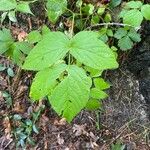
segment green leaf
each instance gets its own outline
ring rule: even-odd
[[[7,51],[10,47],[11,45],[14,41],[11,35],[10,30],[3,28],[4,29],[0,30],[0,54],[2,54]]]
[[[111,150],[124,150],[126,146],[127,145],[123,145],[120,141],[115,142],[117,143],[111,145]]]
[[[70,53],[80,62],[92,68],[100,70],[109,69],[118,67],[118,65],[115,59],[115,57],[112,51],[105,43],[98,39],[98,34],[94,32],[90,31],[82,31],[75,35],[71,41],[70,46]]]
[[[36,43],[40,41],[42,39],[42,35],[36,30],[31,32],[30,32],[27,37],[28,41],[32,43]]]
[[[1,25],[3,23],[6,18],[6,17],[8,13],[9,12],[3,12],[1,16]]]
[[[87,101],[86,109],[91,110],[95,110],[100,108],[101,106],[101,104],[99,100],[95,99],[89,99],[88,103]]]
[[[43,36],[49,33],[50,32],[51,32],[49,28],[45,25],[43,25],[42,30],[42,34]]]
[[[16,15],[15,16],[15,11],[10,11],[8,14],[9,20],[13,22],[17,22]]]
[[[110,14],[108,13],[107,13],[104,18],[104,21],[107,23],[111,21],[112,19]]]
[[[29,2],[19,2],[19,3],[16,8],[17,11],[24,13],[28,13],[33,15],[33,14],[30,9],[29,4]]]
[[[77,8],[80,8],[81,7],[83,3],[82,0],[77,0],[76,5]]]
[[[124,14],[123,18],[123,22],[124,24],[128,24],[134,26],[135,27],[139,27],[141,24],[143,20],[143,17],[140,11],[136,9],[131,10],[127,11],[128,12]]]
[[[100,90],[97,88],[92,88],[90,92],[90,97],[96,99],[104,99],[108,97],[108,95],[104,92]]]
[[[0,64],[0,71],[4,71],[6,68],[4,65]]]
[[[34,124],[32,128],[33,128],[33,131],[37,134],[39,134],[39,131],[35,124]]]
[[[100,19],[98,15],[94,15],[96,16],[92,16],[91,23],[92,25],[97,24],[99,23]]]
[[[0,30],[0,41],[4,42],[9,41],[13,41],[13,39],[9,29],[3,28],[4,29]]]
[[[127,36],[123,37],[123,38],[119,40],[118,45],[119,46],[121,50],[125,51],[132,48],[133,47],[133,43],[129,37],[130,36]]]
[[[142,14],[145,18],[146,20],[150,20],[150,5],[148,4],[144,5],[143,5],[141,9]]]
[[[30,97],[34,99],[35,100],[36,100],[40,99],[44,97],[49,93],[50,93],[51,90],[53,86],[56,82],[56,79],[59,78],[60,74],[65,71],[66,67],[66,65],[64,64],[59,64],[59,65],[51,67],[52,68],[47,68],[43,70],[38,72],[35,77],[32,83],[30,91]]]
[[[69,66],[68,71],[68,75],[53,91],[51,96],[49,96],[49,100],[52,106],[57,113],[67,119],[68,122],[70,122],[86,105],[88,101],[89,97],[91,84],[91,80],[90,78],[86,76],[86,74],[83,69],[80,68],[76,66],[72,65],[73,66]]]
[[[142,6],[142,2],[140,1],[131,1],[127,3],[126,4],[125,8],[135,8],[133,9],[140,8]]]
[[[16,42],[14,43],[16,47],[16,49],[20,50],[21,52],[25,54],[30,54],[28,53],[32,50],[33,46],[29,43],[25,41],[21,42]]]
[[[110,3],[110,7],[114,8],[115,7],[119,5],[120,5],[120,4],[122,0],[111,0]]]
[[[128,34],[129,37],[135,42],[140,42],[141,40],[140,34],[135,31],[137,30],[131,29]]]
[[[113,37],[113,31],[110,29],[107,30],[107,34],[109,37]]]
[[[94,11],[94,5],[90,4],[85,5],[87,6],[82,7],[82,11],[87,15],[92,15]]]
[[[46,4],[47,10],[47,14],[49,19],[52,23],[56,23],[56,22],[60,16],[64,13],[67,7],[67,0],[48,0]]]
[[[91,77],[96,77],[101,76],[101,75],[103,71],[104,70],[99,70],[91,68],[91,67],[86,66],[84,67],[87,72],[89,72]]]
[[[23,66],[24,69],[31,70],[43,70],[43,69],[51,66],[55,63],[61,59],[65,56],[69,49],[68,50],[67,46],[69,42],[69,38],[68,40],[67,36],[60,32],[51,32],[47,34],[43,37],[43,38],[31,51],[27,57],[25,62]]]
[[[19,114],[15,114],[13,117],[14,120],[21,120],[22,118]]]
[[[12,59],[14,62],[15,63],[20,66],[21,66],[23,59],[24,61],[24,56],[18,48],[14,48],[13,52]]]
[[[125,36],[127,35],[127,30],[123,28],[119,28],[114,35],[115,38],[120,39]]]
[[[129,10],[124,9],[120,12],[119,17],[119,18],[123,18],[128,11]]]
[[[17,5],[16,0],[0,0],[0,11],[8,11],[16,8]]]
[[[104,90],[110,88],[110,84],[109,83],[104,81],[104,79],[100,78],[96,78],[92,81],[94,82],[94,86],[99,89],[102,90]]]
[[[11,77],[14,77],[15,73],[14,75],[14,72],[12,68],[8,68],[7,70],[7,74]]]
[[[99,14],[97,15],[102,15],[105,11],[105,7],[99,7],[97,13]]]

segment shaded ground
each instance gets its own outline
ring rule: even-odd
[[[40,134],[33,134],[36,144],[35,148],[40,150],[45,149],[54,149],[59,150],[68,149],[72,150],[73,149],[110,149],[111,144],[119,140],[128,147],[127,150],[135,149],[140,150],[140,149],[147,150],[149,149],[149,122],[146,111],[147,109],[144,97],[140,94],[139,89],[139,83],[132,74],[127,70],[125,66],[123,66],[118,70],[107,73],[107,80],[109,77],[109,82],[112,83],[112,87],[109,92],[110,96],[108,99],[103,101],[104,106],[104,110],[99,112],[92,112],[84,111],[79,114],[75,119],[72,124],[68,124],[62,119],[58,118],[58,116],[51,110],[46,102],[42,102],[46,105],[46,109],[43,112],[37,124],[40,129]],[[8,77],[7,73],[4,71],[0,73],[0,91],[7,91],[12,94],[13,104],[12,108],[7,108],[6,100],[1,95],[0,104],[0,114],[1,118],[0,127],[0,149],[15,149],[15,140],[12,136],[13,125],[11,119],[6,118],[13,114],[19,114],[25,118],[31,118],[30,110],[36,110],[42,103],[33,104],[29,103],[28,93],[29,89],[28,88],[32,78],[31,73],[27,72],[22,72],[20,77],[18,81],[16,80],[16,76],[13,78]],[[10,65],[9,61],[1,57],[0,62],[6,65]],[[29,149],[32,149],[31,146],[28,146]],[[17,71],[17,67],[13,69]],[[12,89],[16,87],[16,90]]]

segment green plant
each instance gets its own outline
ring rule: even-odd
[[[56,23],[56,22],[60,16],[64,13],[67,7],[67,0],[47,0],[46,5],[47,11],[47,15],[49,19],[52,23]]]
[[[98,109],[101,105],[101,99],[107,98],[107,94],[103,90],[107,89],[111,86],[100,77],[103,71],[107,69],[113,69],[118,67],[118,64],[116,60],[117,56],[117,48],[113,46],[115,37],[118,41],[118,47],[123,50],[131,49],[134,44],[133,42],[138,42],[141,40],[139,35],[135,29],[140,26],[144,16],[149,21],[149,6],[147,3],[146,5],[139,1],[133,1],[125,3],[125,6],[121,12],[120,16],[123,20],[123,24],[111,22],[113,18],[109,9],[114,7],[120,5],[121,1],[113,1],[108,5],[95,6],[92,4],[85,4],[82,0],[78,0],[75,4],[77,8],[74,13],[71,9],[67,9],[67,0],[47,0],[46,3],[47,15],[50,21],[54,24],[56,23],[61,15],[65,13],[71,22],[68,31],[64,33],[60,32],[51,32],[45,25],[42,29],[42,34],[38,31],[32,31],[28,36],[25,42],[15,42],[8,30],[4,29],[1,32],[0,41],[3,47],[0,51],[7,56],[11,57],[15,63],[21,65],[24,59],[20,59],[21,53],[26,53],[22,55],[24,56],[28,55],[22,67],[23,69],[37,71],[37,72],[31,86],[30,93],[30,97],[34,100],[40,100],[47,97],[54,110],[61,116],[66,118],[69,123],[83,108],[92,109]],[[92,29],[92,27],[99,27],[99,25],[106,27],[98,28],[98,32],[94,31],[83,31],[81,30]],[[137,21],[130,22],[133,16],[138,16]],[[109,25],[116,25],[120,27],[116,28],[109,28]],[[112,38],[111,48],[109,48],[108,44]],[[9,9],[16,9],[10,5]]]
[[[113,53],[109,47],[100,40],[98,39],[98,35],[96,32],[88,31],[83,31],[70,38],[69,38],[64,34],[60,32],[51,32],[44,37],[31,51],[26,59],[22,69],[39,71],[36,75],[31,87],[30,96],[35,100],[48,96],[50,102],[55,111],[60,115],[64,117],[70,122],[87,104],[90,96],[97,99],[106,97],[106,94],[102,92],[101,88],[93,87],[92,89],[92,79],[83,68],[78,66],[76,62],[79,61],[82,65],[88,66],[97,70],[102,70],[116,68],[118,65],[116,61]]]
[[[31,1],[29,2],[25,1],[9,0],[1,0],[0,3],[0,11],[2,11],[3,12],[1,16],[1,23],[3,23],[3,22],[8,15],[10,21],[11,20],[13,22],[17,22],[16,15],[17,10],[19,12],[32,14],[33,16],[33,14],[30,9],[29,4],[34,2],[37,0],[35,0],[31,2]]]
[[[125,28],[117,28],[119,29],[115,32],[114,36],[117,40],[118,38],[118,45],[120,49],[124,51],[128,50],[132,48],[134,44],[133,42],[140,42],[141,40],[139,32],[138,34],[137,31],[133,28],[132,28],[128,30]]]
[[[119,141],[115,142],[117,143],[111,145],[111,150],[124,150],[125,149],[125,145],[124,145]]]
[[[34,133],[38,134],[39,132],[38,127],[37,129],[36,123],[38,120],[41,114],[45,107],[45,105],[41,105],[38,109],[37,111],[31,113],[31,119],[26,119],[22,117],[22,116],[18,114],[14,114],[11,118],[13,122],[13,128],[14,128],[12,132],[15,137],[17,143],[16,145],[17,149],[20,145],[23,149],[26,149],[26,145],[27,143],[31,145],[35,145],[35,143],[32,137],[33,132]]]
[[[32,48],[32,44],[28,43],[30,42],[25,41],[21,42],[17,41],[16,43],[15,39],[12,36],[10,32],[11,31],[5,28],[4,27],[1,31],[0,29],[0,45],[1,43],[0,50],[0,55],[2,54],[12,59],[14,63],[15,63],[20,66],[21,66],[22,62],[24,61],[25,55],[27,55]]]
[[[148,4],[144,4],[140,1],[129,1],[131,2],[127,2],[125,5],[123,10],[122,10],[120,14],[120,18],[124,19],[123,20],[124,25],[125,24],[128,24],[134,27],[139,27],[141,24],[144,18],[147,20],[150,20],[150,5]]]

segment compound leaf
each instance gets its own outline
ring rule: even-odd
[[[150,20],[150,5],[148,4],[144,5],[143,5],[141,9],[141,11],[146,20]]]
[[[105,43],[98,39],[98,34],[94,32],[90,31],[82,31],[75,35],[71,41],[70,46],[70,53],[80,62],[92,68],[102,70],[107,69],[116,68],[118,65],[115,59],[115,57],[112,51],[111,50]]]
[[[66,118],[69,123],[86,105],[88,101],[90,92],[91,83],[91,79],[88,77],[87,76],[83,69],[80,68],[76,66],[72,65],[73,66],[69,66],[68,71],[68,75],[54,90],[49,98],[49,100],[52,106],[56,112]]]
[[[66,69],[66,65],[64,64],[59,64],[59,65],[51,67],[52,68],[47,68],[43,70],[38,72],[35,77],[32,83],[30,93],[31,98],[33,98],[35,100],[41,99],[42,98],[48,94],[52,88],[55,83],[56,83],[56,79],[59,78],[60,74]]]
[[[47,34],[43,37],[43,38],[31,51],[26,59],[25,64],[24,62],[23,68],[29,70],[41,70],[43,69],[51,66],[59,60],[63,58],[68,51],[67,44],[68,46],[69,40],[67,37],[67,36],[60,32],[51,32]]]

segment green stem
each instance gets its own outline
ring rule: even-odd
[[[74,28],[75,18],[75,14],[73,12],[72,17],[72,23],[71,27],[70,36],[72,38],[74,34]],[[71,56],[69,52],[68,57],[68,65],[72,64],[71,63]]]

